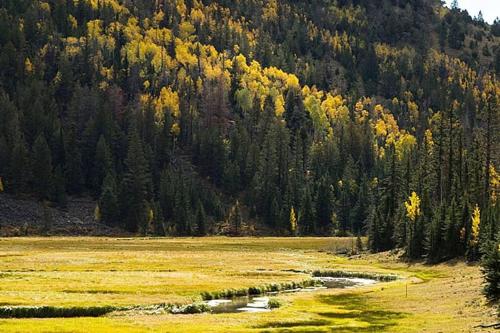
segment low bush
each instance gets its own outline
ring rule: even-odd
[[[209,312],[211,309],[209,305],[205,303],[191,303],[193,304],[189,304],[181,306],[173,306],[170,311],[171,313],[176,314],[196,314],[200,313]]]
[[[81,307],[66,307],[44,306],[4,306],[0,308],[0,318],[54,318],[85,317],[98,317],[119,309],[119,308],[112,306],[103,306]]]
[[[360,272],[340,271],[341,270],[334,271],[321,271],[317,270],[312,273],[313,277],[328,277],[351,278],[358,278],[371,279],[385,282],[397,280],[399,276],[392,274],[384,274],[365,272]]]
[[[322,283],[312,279],[299,282],[295,282],[275,283],[259,286],[253,286],[248,288],[242,289],[226,289],[228,290],[210,292],[206,291],[201,293],[201,298],[204,300],[208,300],[230,298],[237,297],[252,296],[259,295],[271,292],[278,292],[286,290],[293,290],[293,289],[309,287],[317,285]]]
[[[271,298],[268,303],[268,308],[271,309],[275,309],[280,307],[281,306],[281,302],[278,300],[274,298]]]

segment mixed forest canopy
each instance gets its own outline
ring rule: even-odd
[[[68,196],[92,196],[96,201],[95,217],[103,223],[148,235],[203,235],[213,233],[224,223],[229,233],[239,234],[250,220],[274,235],[368,235],[370,248],[376,252],[404,246],[408,257],[436,260],[465,255],[473,259],[488,251],[498,256],[499,188],[499,122],[500,20],[491,26],[454,6],[450,10],[433,0],[316,0],[310,1],[208,0],[4,0],[0,2],[0,190],[16,195],[29,196],[64,208]]]

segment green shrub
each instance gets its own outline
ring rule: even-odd
[[[268,303],[268,308],[271,309],[279,308],[281,306],[281,302],[278,300],[274,298],[271,298]]]
[[[258,295],[263,293],[262,288],[260,287],[251,287],[249,288],[248,289],[248,295]]]
[[[364,272],[360,272],[338,271],[321,271],[317,270],[311,274],[315,277],[328,277],[351,278],[359,278],[370,279],[387,282],[397,280],[398,276],[391,274],[384,274]]]
[[[0,308],[0,318],[48,318],[91,317],[96,317],[104,315],[110,312],[118,310],[119,308],[111,306],[76,307],[65,307],[43,306],[5,306]]]
[[[272,292],[278,292],[286,290],[290,290],[299,288],[303,288],[318,285],[322,283],[313,279],[310,279],[299,282],[294,282],[274,283],[261,286],[255,286],[243,289],[226,289],[228,290],[209,292],[205,291],[200,294],[202,300],[209,300],[227,298],[250,296],[260,295],[265,293]]]
[[[204,303],[191,303],[193,304],[189,304],[177,307],[178,306],[174,306],[170,311],[171,313],[176,314],[196,314],[201,313],[208,312],[211,310],[210,306]]]

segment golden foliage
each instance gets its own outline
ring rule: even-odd
[[[387,130],[385,122],[381,119],[380,119],[378,120],[377,120],[374,126],[375,130],[375,133],[377,137],[383,137],[387,136]]]
[[[471,228],[471,237],[470,244],[473,246],[477,245],[479,237],[480,224],[481,220],[480,214],[480,210],[477,204],[476,204],[472,215]]]
[[[179,35],[181,39],[188,39],[195,31],[195,27],[188,21],[183,21],[179,26]]]
[[[491,196],[491,200],[494,205],[497,201],[498,195],[499,192],[500,194],[500,175],[496,170],[494,166],[495,165],[490,165],[490,178]]]
[[[160,96],[158,98],[155,103],[155,118],[158,123],[163,123],[165,116],[165,112],[169,112],[174,118],[178,118],[180,116],[179,101],[179,97],[177,92],[172,90],[170,87],[163,87],[160,92]]]
[[[433,135],[431,130],[429,129],[428,128],[425,132],[425,142],[427,146],[429,149],[434,147]]]
[[[295,211],[293,205],[290,210],[290,215],[289,219],[290,225],[290,229],[291,233],[295,235],[297,231],[297,220]]]
[[[78,28],[78,23],[75,17],[71,15],[68,15],[68,22],[71,28],[74,30]]]
[[[407,216],[410,220],[411,222],[415,222],[417,217],[420,215],[420,199],[416,193],[414,192],[413,191],[407,202],[405,202],[406,212],[407,210]]]
[[[284,95],[278,94],[275,98],[275,112],[276,116],[281,117],[285,111],[285,102],[283,96]]]
[[[405,132],[400,135],[399,136],[395,144],[397,157],[401,160],[403,158],[409,153],[413,150],[417,143],[416,138],[412,135]]]
[[[338,122],[347,120],[349,115],[349,109],[344,105],[344,101],[342,96],[338,95],[334,96],[328,93],[324,100],[321,105],[321,106],[324,111],[328,116],[331,121],[336,121]]]
[[[197,59],[195,55],[191,53],[190,48],[189,50],[189,45],[182,42],[181,40],[177,39],[176,41],[175,52],[177,61],[187,67],[195,65],[197,63]]]
[[[278,17],[278,8],[277,0],[269,0],[266,5],[263,9],[263,13],[262,18],[266,21],[273,21],[277,19]]]
[[[32,64],[29,58],[26,58],[25,61],[24,65],[25,69],[25,72],[29,74],[33,73],[33,71],[34,69]]]
[[[175,137],[179,136],[181,130],[179,125],[178,123],[174,123],[171,128],[170,133]]]

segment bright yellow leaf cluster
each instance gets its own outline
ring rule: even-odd
[[[472,215],[471,228],[471,238],[470,242],[472,246],[475,246],[478,242],[479,237],[480,221],[481,217],[480,216],[480,210],[477,204],[476,204]]]
[[[407,202],[405,202],[406,212],[407,210],[407,216],[410,220],[411,222],[415,222],[417,217],[420,215],[420,199],[416,193],[417,192],[412,192],[412,193]]]
[[[290,211],[289,224],[290,222],[290,230],[292,234],[295,234],[297,230],[297,220],[295,211],[293,205]]]
[[[179,118],[180,114],[179,103],[179,97],[177,92],[172,90],[170,87],[163,87],[160,92],[160,96],[158,98],[155,103],[155,118],[158,123],[163,123],[165,116],[165,112],[169,112],[175,118]]]

